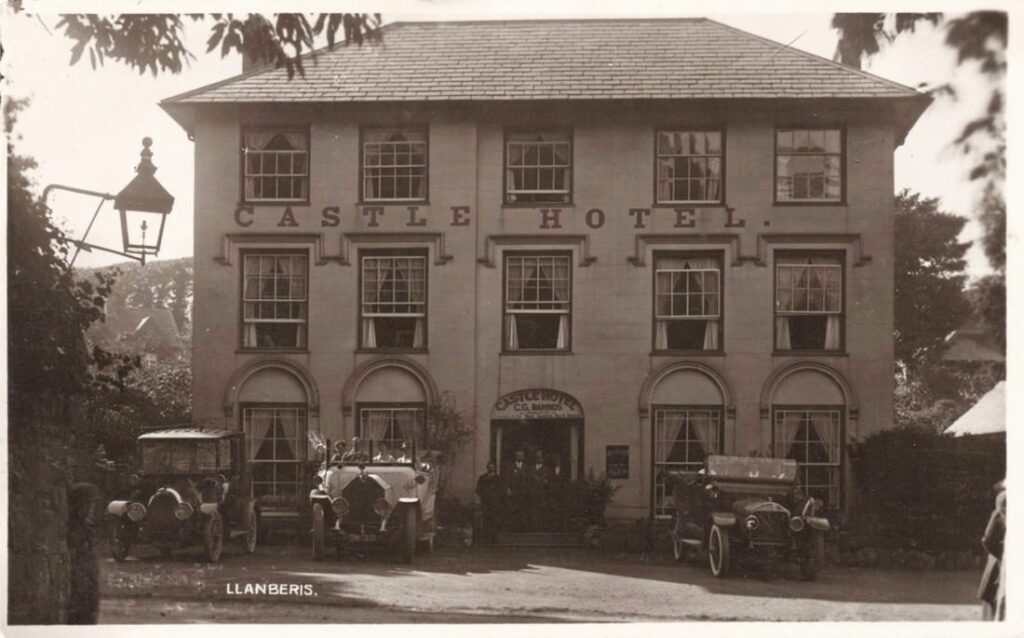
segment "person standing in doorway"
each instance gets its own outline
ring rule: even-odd
[[[481,508],[481,539],[484,544],[494,544],[496,540],[499,522],[504,503],[505,490],[501,478],[496,471],[496,465],[494,461],[489,461],[485,473],[479,477],[476,487],[476,493],[480,500]]]
[[[530,497],[529,502],[531,531],[546,531],[547,526],[552,506],[549,500],[549,486],[551,482],[551,472],[545,461],[543,450],[537,450],[534,463],[529,467],[530,485]]]
[[[510,507],[510,526],[512,532],[524,532],[526,527],[529,509],[530,489],[531,479],[526,462],[525,452],[520,449],[515,452],[514,459],[507,473],[506,493]]]
[[[551,509],[549,523],[552,529],[559,532],[565,531],[567,520],[567,502],[569,487],[569,477],[561,462],[561,457],[558,453],[551,456],[551,468],[550,481],[548,485],[548,502]]]

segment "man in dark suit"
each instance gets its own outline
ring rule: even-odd
[[[496,540],[501,515],[504,503],[505,491],[503,481],[496,471],[496,465],[493,460],[487,463],[487,472],[479,477],[476,487],[476,493],[480,500],[481,508],[481,541],[485,544],[493,544]]]
[[[525,452],[521,450],[516,450],[513,462],[506,473],[506,493],[510,507],[510,527],[513,532],[523,532],[526,528],[529,508],[530,488],[531,480],[525,457]]]
[[[551,482],[551,470],[546,464],[543,451],[537,450],[534,463],[529,467],[529,516],[531,531],[541,531],[546,529],[550,517],[551,507],[548,490]]]

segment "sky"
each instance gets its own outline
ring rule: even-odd
[[[52,182],[115,194],[132,179],[144,136],[152,137],[157,178],[176,198],[159,258],[168,259],[192,255],[193,146],[182,129],[157,105],[161,99],[237,74],[242,67],[240,57],[204,53],[209,23],[186,23],[186,44],[196,57],[182,74],[143,75],[111,62],[93,71],[86,55],[76,66],[69,66],[71,43],[57,28],[58,14],[12,14],[6,9],[0,32],[7,53],[0,64],[6,78],[5,95],[30,98],[31,105],[19,115],[15,144],[19,152],[34,157],[40,166],[34,175],[38,192]],[[966,179],[970,164],[949,145],[964,123],[983,112],[986,91],[972,68],[957,66],[954,52],[943,44],[943,33],[929,27],[903,36],[866,63],[865,70],[913,87],[950,82],[962,90],[959,101],[937,100],[920,119],[895,156],[895,186],[940,199],[942,209],[971,219],[960,239],[968,241],[981,238],[981,226],[972,220],[979,187]],[[837,33],[829,27],[831,13],[715,14],[688,12],[655,0],[616,1],[599,4],[579,0],[519,1],[514,12],[502,5],[464,0],[383,0],[377,3],[385,20],[574,17],[676,17],[701,15],[830,59],[835,51]],[[49,202],[58,220],[73,237],[81,237],[98,202],[93,198],[57,193]],[[105,246],[119,247],[119,224],[108,202],[90,234],[90,240]],[[76,266],[90,267],[124,260],[116,256],[95,252],[79,256]],[[977,245],[969,254],[969,272],[976,278],[990,271],[983,254]],[[167,9],[165,5],[137,2],[130,4],[134,11]]]

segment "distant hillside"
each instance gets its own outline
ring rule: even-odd
[[[119,319],[131,313],[131,309],[166,309],[170,311],[179,333],[190,336],[192,330],[191,319],[193,296],[193,258],[186,257],[172,260],[161,260],[149,262],[144,266],[133,261],[99,268],[76,269],[79,278],[90,278],[97,272],[112,273],[117,272],[116,282],[107,303],[108,321],[120,323]]]

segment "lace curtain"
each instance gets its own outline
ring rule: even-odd
[[[685,315],[674,319],[656,319],[656,350],[669,350],[668,327],[669,321],[704,321],[705,327],[704,331],[703,350],[717,350],[719,346],[720,319],[685,319]],[[697,258],[668,257],[658,259],[657,270],[691,270],[706,269],[719,270],[719,261],[713,257]],[[710,298],[705,297],[705,301],[711,307],[704,307],[704,314],[711,314],[720,315],[720,294]],[[671,282],[678,281],[671,278],[667,278],[666,288],[660,288],[663,284],[659,281],[659,288],[655,293],[682,292],[674,290]],[[677,273],[666,273],[664,275],[673,275]],[[719,294],[720,289],[713,291]],[[703,285],[703,278],[699,285]],[[695,292],[691,288],[689,292]]]
[[[837,313],[825,315],[825,334],[822,348],[826,350],[839,350],[841,343],[842,314]],[[780,350],[787,350],[792,349],[792,323],[788,315],[777,315],[775,322],[775,334],[776,348]],[[794,264],[799,265],[840,265],[840,261],[836,257],[826,256],[802,256],[790,257],[784,256],[777,258],[776,263],[780,265]],[[777,308],[782,308],[793,301],[789,298],[789,290],[780,285],[781,281],[777,283]],[[824,293],[829,297],[822,303],[838,307],[838,299],[833,299],[832,295],[841,295],[841,289],[837,291],[828,290]],[[786,271],[777,269],[777,276],[781,279]]]

